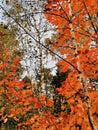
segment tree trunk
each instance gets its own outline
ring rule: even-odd
[[[80,58],[81,57],[77,56],[78,61],[77,59],[77,64],[78,70],[82,73],[80,74],[79,75],[79,79],[83,88],[82,88],[84,93],[84,97],[86,100],[85,99],[86,105],[87,110],[86,108],[87,111],[87,114],[89,123],[92,130],[97,130],[97,128],[94,123],[91,110],[91,102],[88,95],[87,84],[87,79],[85,79],[84,75],[83,77],[83,72],[81,72],[80,67]],[[72,41],[74,45],[74,46],[76,49],[75,50],[75,54],[77,54],[78,47],[78,43],[76,43],[74,32],[73,26],[72,23],[73,22],[72,19],[72,13],[71,0],[68,0],[69,15],[70,17],[70,30],[72,37]]]

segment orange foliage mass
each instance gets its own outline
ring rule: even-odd
[[[69,73],[67,78],[64,82],[60,83],[62,84],[60,88],[57,88],[57,90],[61,95],[65,96],[67,101],[70,105],[71,111],[69,115],[67,113],[63,112],[60,113],[56,115],[48,111],[41,113],[41,115],[35,115],[30,118],[27,122],[23,122],[20,126],[26,124],[27,124],[29,129],[36,130],[97,130],[98,126],[98,92],[95,87],[93,89],[94,83],[89,80],[94,79],[98,79],[98,47],[97,43],[98,39],[98,35],[96,27],[98,26],[97,18],[98,12],[98,1],[96,0],[85,0],[87,1],[81,0],[47,0],[48,4],[45,7],[45,12],[44,14],[46,18],[49,22],[55,26],[59,33],[59,37],[57,37],[57,41],[53,44],[52,49],[53,51],[58,50],[61,54],[65,56],[65,59],[71,63],[71,64],[69,64],[62,60],[58,61],[57,66],[61,66],[61,72],[65,72],[69,69]],[[48,100],[46,104],[44,104],[45,100],[44,96],[37,98],[33,97],[35,98],[34,103],[35,101],[34,108],[41,108],[41,106],[45,105],[49,107],[50,107],[54,104],[53,103],[52,99]],[[94,123],[93,129],[92,126],[89,120],[90,120],[88,116],[89,116],[94,119],[93,120],[93,125]],[[66,106],[62,106],[62,109],[66,108]],[[72,63],[73,66],[71,66]],[[89,110],[90,114],[88,112]]]
[[[65,59],[75,66],[74,67],[74,68],[69,64],[62,60],[61,60],[56,64],[60,66],[61,66],[61,72],[65,72],[68,70],[70,71],[68,76],[66,80],[62,83],[62,87],[58,88],[57,89],[58,92],[67,98],[69,103],[70,103],[71,108],[71,112],[70,116],[66,116],[69,122],[68,123],[64,122],[64,123],[60,129],[61,130],[77,130],[75,129],[84,130],[90,130],[92,129],[97,130],[98,126],[98,104],[98,92],[95,87],[93,90],[93,83],[90,82],[90,79],[98,79],[98,41],[97,43],[98,35],[97,29],[98,23],[98,1],[96,0],[70,0],[66,1],[64,0],[58,1],[53,1],[47,3],[45,15],[48,21],[54,25],[57,29],[60,35],[57,39],[56,43],[53,44],[52,49],[53,50],[59,50],[61,54],[65,56]],[[96,126],[96,128],[92,128],[89,121],[88,117],[87,108],[89,103],[90,105],[92,114],[89,116],[93,117],[94,122]],[[86,93],[87,97],[84,97]],[[77,72],[76,67],[79,71]],[[55,4],[55,8],[53,7]],[[57,123],[56,126],[58,126]]]
[[[62,84],[60,88],[57,88],[57,90],[61,95],[65,96],[67,101],[70,105],[71,111],[69,115],[64,112],[58,114],[53,114],[49,111],[44,111],[38,115],[33,115],[30,119],[25,122],[19,124],[19,128],[25,124],[29,128],[33,130],[97,130],[98,126],[98,91],[95,87],[93,91],[94,82],[91,83],[91,79],[95,80],[98,79],[98,42],[97,44],[98,38],[98,17],[97,19],[98,11],[98,0],[47,0],[48,3],[45,7],[45,12],[44,14],[47,20],[56,27],[60,35],[56,42],[52,45],[52,50],[58,50],[71,64],[66,63],[65,61],[61,60],[56,64],[62,67],[60,71],[65,72],[69,69],[69,73],[67,78]],[[46,97],[44,96],[34,97],[32,89],[33,86],[30,87],[30,83],[28,88],[24,90],[24,82],[19,80],[19,78],[17,75],[16,68],[20,63],[19,56],[12,60],[12,64],[9,64],[10,53],[9,51],[6,55],[4,51],[5,57],[0,56],[0,60],[2,60],[0,67],[0,72],[3,71],[4,76],[0,83],[1,88],[0,89],[0,94],[4,93],[6,96],[6,101],[10,102],[11,105],[8,114],[11,115],[11,113],[16,121],[17,119],[17,115],[21,116],[25,114],[32,109],[36,109],[40,110],[43,106],[50,107],[53,105],[53,101],[50,98],[46,103]],[[89,118],[93,118],[93,121]],[[93,127],[90,121],[92,121]],[[0,34],[2,37],[2,32]],[[62,107],[64,110],[63,106]]]
[[[3,77],[0,82],[0,96],[5,95],[4,99],[2,100],[5,100],[5,104],[9,105],[9,107],[4,109],[7,109],[8,109],[6,115],[7,116],[6,121],[11,118],[12,118],[17,122],[19,122],[19,119],[23,116],[28,112],[32,110],[39,109],[46,105],[47,107],[51,107],[53,104],[53,103],[52,99],[48,99],[46,104],[46,96],[42,95],[37,97],[35,96],[33,90],[34,90],[33,86],[29,83],[23,83],[25,82],[19,79],[21,78],[18,77],[16,69],[19,64],[20,66],[20,58],[18,57],[14,58],[11,62],[10,55],[10,51],[6,50],[3,50],[1,56],[1,61],[2,61],[0,65],[0,72],[2,72],[2,75]],[[3,120],[3,113],[1,113],[1,108],[0,111],[0,115],[2,118]],[[23,124],[21,122],[20,126]],[[4,118],[4,121],[6,124],[5,120]],[[33,116],[32,118],[30,120],[32,120]],[[27,121],[28,123],[29,121],[29,120]],[[5,53],[8,52],[7,54]],[[6,59],[7,57],[7,61]],[[26,89],[25,87],[26,85]],[[2,107],[4,108],[4,106]],[[20,129],[20,127],[18,128]]]

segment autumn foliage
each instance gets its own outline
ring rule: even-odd
[[[13,58],[12,58],[10,50],[2,50],[2,52],[0,55],[0,62],[1,60],[0,67],[0,73],[1,71],[0,79],[1,77],[0,84],[0,119],[1,117],[0,122],[3,122],[1,123],[6,124],[8,120],[13,119],[16,123],[17,124],[21,124],[22,126],[22,122],[26,120],[27,119],[23,118],[26,114],[28,118],[30,118],[27,113],[31,111],[35,110],[38,115],[38,111],[37,110],[42,108],[44,106],[50,107],[53,105],[53,101],[50,99],[45,103],[46,98],[44,95],[36,97],[35,95],[34,97],[34,91],[33,93],[34,87],[29,83],[27,83],[21,80],[17,73],[18,73],[17,68],[19,67],[20,63],[20,59],[18,56]],[[32,115],[34,114],[33,112]],[[19,125],[18,126],[19,128]]]
[[[96,0],[85,0],[87,1],[81,0],[66,0],[68,1],[62,0],[49,0],[48,3],[45,8],[46,8],[45,15],[48,21],[54,25],[57,30],[57,38],[56,42],[53,43],[52,49],[53,51],[58,50],[64,58],[64,60],[62,60],[58,61],[57,65],[62,67],[61,68],[61,72],[66,72],[67,70],[71,70],[67,78],[63,83],[62,81],[62,87],[58,88],[57,89],[58,92],[67,98],[68,102],[70,103],[71,111],[70,116],[67,116],[67,117],[69,121],[67,124],[66,121],[65,121],[61,129],[68,130],[77,130],[75,129],[84,130],[97,130],[98,126],[98,119],[97,121],[98,115],[98,105],[94,102],[98,102],[98,92],[96,87],[92,81],[91,79],[98,79],[98,32],[97,28],[98,24],[98,20],[97,16],[98,10],[98,1]]]
[[[33,107],[29,106],[30,103],[32,103],[33,99],[30,100],[30,97],[33,93],[30,84],[27,84],[28,87],[29,85],[29,89],[24,89],[24,85],[27,85],[23,83],[25,82],[19,80],[19,76],[17,74],[17,67],[18,67],[20,63],[20,58],[18,57],[13,58],[15,59],[11,59],[11,55],[9,50],[3,50],[1,55],[0,56],[1,60],[0,69],[2,75],[0,83],[0,95],[3,101],[4,99],[4,101],[3,103],[2,101],[1,108],[2,106],[0,113],[1,119],[5,122],[11,117],[12,119],[12,117],[16,119],[17,114],[18,115],[21,115],[25,113]],[[4,103],[7,105],[3,106]],[[28,97],[28,101],[26,100]]]
[[[51,45],[51,52],[59,52],[63,58],[58,61],[56,65],[60,67],[60,72],[65,72],[69,71],[68,75],[65,81],[61,82],[61,87],[56,88],[56,91],[61,95],[65,97],[66,101],[64,104],[61,104],[62,111],[58,113],[53,113],[53,103],[54,103],[52,99],[47,99],[44,94],[35,97],[34,91],[34,87],[32,84],[24,82],[17,73],[17,68],[20,64],[20,59],[18,56],[11,59],[11,52],[8,50],[3,50],[0,54],[0,72],[2,73],[0,81],[0,101],[2,101],[0,104],[0,117],[1,117],[0,121],[4,124],[12,117],[16,123],[17,121],[17,129],[20,130],[98,130],[98,89],[96,85],[96,80],[98,80],[98,0],[47,0],[47,3],[45,7],[44,14],[46,18],[54,27],[57,32],[56,39]],[[24,116],[28,115],[28,113],[33,113],[25,119]],[[68,108],[67,103],[70,107],[70,113],[67,112]],[[50,44],[48,41],[47,44]]]

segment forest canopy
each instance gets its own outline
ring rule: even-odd
[[[16,0],[18,1],[10,0],[3,0],[0,6],[0,10],[2,15],[0,18],[0,129],[3,130],[98,130],[98,0],[31,0]]]

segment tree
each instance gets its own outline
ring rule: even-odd
[[[40,105],[39,103],[35,104],[35,108],[45,108],[43,112],[38,115],[33,116],[27,121],[23,122],[27,125],[29,125],[29,129],[42,130],[50,129],[51,130],[60,130],[58,129],[67,130],[77,130],[75,129],[84,130],[97,130],[98,124],[97,125],[98,119],[98,108],[96,105],[98,101],[98,91],[94,90],[93,89],[93,85],[94,83],[92,79],[96,80],[98,76],[98,48],[97,44],[98,40],[97,23],[97,4],[98,2],[95,0],[91,1],[91,0],[87,1],[81,0],[70,0],[66,1],[62,0],[47,0],[47,4],[46,2],[44,6],[44,9],[40,10],[45,13],[44,14],[47,20],[54,26],[57,31],[57,38],[52,43],[48,38],[47,47],[43,42],[39,42],[41,49],[42,47],[49,51],[53,54],[57,56],[61,59],[57,64],[58,65],[62,66],[61,68],[61,72],[67,72],[69,69],[69,73],[68,76],[65,81],[61,84],[63,86],[62,87],[55,89],[59,92],[58,93],[65,97],[67,101],[70,105],[71,111],[69,115],[66,114],[68,113],[61,112],[60,114],[56,115],[50,114],[49,109],[45,109],[48,107],[42,107],[45,102],[45,98],[42,94],[40,98],[39,96],[37,101],[39,101],[42,103]],[[27,31],[21,19],[20,22],[16,19],[15,19],[14,15],[10,15],[1,5],[1,7],[12,20],[27,34],[32,38],[34,39],[31,34]],[[48,100],[50,101],[45,105],[49,107],[53,105],[53,100]],[[55,50],[60,52],[61,55],[58,55],[55,51]],[[50,47],[51,45],[51,49],[48,47],[48,43]],[[61,106],[66,108],[66,103],[65,106]],[[39,41],[41,37],[37,40]],[[32,5],[32,3],[29,4]],[[30,23],[30,21],[27,22]]]
[[[70,68],[70,72],[66,81],[62,83],[62,88],[58,88],[59,93],[63,95],[67,96],[68,99],[72,107],[71,106],[72,111],[70,116],[74,117],[76,121],[77,122],[72,122],[71,130],[72,129],[85,129],[84,127],[87,126],[86,130],[87,129],[97,130],[97,121],[95,117],[97,117],[97,111],[92,111],[92,106],[96,108],[96,105],[94,106],[90,104],[95,104],[95,103],[98,99],[96,98],[95,100],[95,95],[98,95],[98,91],[91,91],[87,90],[91,87],[92,89],[93,84],[90,79],[91,78],[97,78],[98,74],[98,59],[98,48],[97,43],[98,39],[97,26],[97,7],[96,5],[98,4],[96,0],[92,1],[76,0],[71,0],[66,1],[60,0],[53,1],[47,1],[48,4],[46,5],[45,10],[45,15],[49,22],[53,24],[56,27],[60,34],[58,40],[54,44],[52,48],[54,50],[58,50],[60,51],[62,55],[66,55],[67,56],[63,59],[65,60],[59,60],[58,65],[62,65],[61,72],[66,72]],[[81,117],[81,119],[84,115],[86,119],[84,122],[84,126],[83,125],[78,123],[78,118]],[[77,110],[76,111],[76,107],[80,107],[81,108]],[[80,113],[80,109],[83,109],[82,110],[81,115]],[[85,111],[85,116],[82,112]],[[93,96],[89,96],[92,95],[93,92]],[[92,9],[93,6],[93,11]],[[92,101],[93,98],[93,103]]]
[[[1,49],[0,56],[0,129],[10,130],[11,129],[15,130],[16,128],[16,127],[20,129],[24,128],[24,125],[22,125],[23,122],[29,120],[34,114],[38,114],[40,109],[43,107],[51,107],[53,103],[51,99],[48,98],[46,104],[46,98],[47,97],[38,95],[36,98],[34,92],[34,87],[32,86],[31,81],[30,79],[25,77],[23,80],[22,80],[20,76],[21,72],[21,63],[20,65],[21,49],[19,54],[19,50],[16,50],[16,46],[14,49],[14,44],[9,44],[10,40],[3,44],[4,40],[5,33],[4,30],[3,30],[0,36],[2,37],[3,35],[2,41],[0,45],[5,46],[5,47]],[[26,127],[28,130],[30,126],[27,125]],[[14,41],[14,36],[13,39]],[[11,51],[10,49],[11,47]],[[7,33],[6,34],[7,36]]]
[[[47,84],[47,82],[49,82],[47,78],[45,81],[43,81],[45,78],[42,78],[45,68],[43,66],[43,60],[46,57],[42,54],[45,53],[41,50],[44,48],[40,45],[40,40],[42,43],[42,41],[44,42],[43,38],[44,34],[44,30],[47,31],[47,24],[45,28],[44,24],[42,29],[42,25],[40,25],[40,22],[43,24],[43,16],[41,13],[39,20],[41,20],[38,22],[36,18],[38,16],[35,16],[36,12],[35,13],[33,17],[31,13],[31,16],[33,21],[34,22],[30,24],[32,25],[28,25],[28,21],[31,19],[27,19],[27,23],[26,24],[24,17],[21,20],[21,16],[20,15],[20,19],[18,19],[16,17],[15,22],[16,20],[16,19],[20,21],[17,22],[20,22],[19,25],[24,25],[22,26],[26,29],[30,28],[31,27],[33,31],[33,33],[35,29],[35,33],[32,34],[37,38],[35,39],[31,39],[29,38],[31,37],[24,33],[23,32],[20,27],[16,26],[15,23],[13,28],[16,27],[18,31],[17,31],[16,35],[18,33],[18,38],[20,36],[19,52],[21,48],[23,53],[24,51],[24,56],[26,56],[23,60],[25,61],[26,65],[27,76],[24,78],[22,83],[25,84],[25,85],[23,85],[21,89],[17,89],[18,86],[17,86],[17,82],[14,82],[14,79],[11,77],[5,77],[9,79],[12,78],[13,83],[12,84],[13,90],[9,90],[9,100],[10,100],[12,101],[10,102],[15,104],[15,106],[11,105],[12,104],[9,105],[11,110],[12,116],[11,118],[15,118],[16,122],[18,123],[22,122],[27,119],[32,115],[39,112],[41,107],[46,105],[46,107],[51,107],[51,104],[53,104],[53,102],[50,98],[49,100],[49,92],[48,88],[42,88],[43,83]],[[21,11],[20,8],[19,10],[20,5],[17,10],[17,4],[19,5],[18,3],[13,1],[14,2],[11,2],[13,8],[10,8],[13,10],[9,10],[10,13],[13,17],[19,14],[21,15]],[[32,75],[33,75],[36,77],[37,85],[36,87],[35,85],[38,94],[35,93],[35,91],[31,91],[33,88],[29,86],[30,85],[32,84]],[[33,71],[36,71],[35,76],[32,72],[30,75],[31,68],[32,70],[33,65],[35,70]],[[14,101],[10,99],[14,96],[15,95],[11,95],[12,91],[16,96]],[[18,94],[22,93],[19,99],[17,99],[17,91],[19,91]],[[14,22],[12,21],[9,22],[8,24],[10,29],[12,26],[12,24],[10,22]],[[8,126],[11,123],[9,118],[7,122]],[[31,66],[30,70],[27,61],[28,63],[30,59],[30,64]],[[33,95],[28,95],[30,94],[28,89],[30,89],[30,92],[33,94],[34,92],[33,98],[32,96]],[[16,75],[15,74],[17,80],[20,81],[19,77]],[[46,99],[45,96],[40,94],[44,94],[42,93],[47,94],[47,95]],[[9,58],[8,61],[8,67],[10,67],[9,62]],[[35,100],[35,106],[33,103],[33,99]],[[11,65],[12,63],[14,67],[15,67],[13,63],[14,62],[10,62]],[[17,63],[17,67],[20,65],[20,61],[18,65]],[[27,99],[30,97],[28,96],[31,96],[31,98],[32,99]],[[25,112],[26,106],[28,110],[26,111]],[[12,60],[14,60],[15,56],[12,58]],[[20,56],[18,58],[19,62],[20,60]],[[13,71],[12,70],[11,75],[13,75]],[[24,10],[24,15],[25,15],[26,12]],[[28,28],[24,27],[27,24],[27,27]],[[38,28],[41,28],[41,30],[38,30]],[[29,103],[31,103],[31,106],[29,106]],[[24,111],[24,113],[20,113],[22,112],[22,110]],[[5,66],[4,70],[7,69]],[[35,95],[39,98],[34,97]],[[29,111],[28,107],[31,108]],[[37,77],[38,75],[40,76],[39,78]],[[21,33],[23,33],[22,37],[21,34]],[[17,111],[14,110],[17,108]],[[14,11],[13,9],[15,9],[15,13]],[[10,56],[13,56],[14,52],[13,54]],[[34,65],[33,63],[33,59],[34,61]],[[15,70],[16,68],[14,68],[14,72]],[[5,78],[4,74],[3,77],[4,78]],[[16,88],[15,85],[16,84],[17,87]],[[42,92],[45,91],[46,89],[46,92]],[[35,109],[38,109],[38,111],[36,110]],[[48,62],[46,61],[44,61],[44,62]],[[46,70],[50,71],[47,69],[46,69]],[[19,72],[19,71],[20,70],[16,71]],[[26,84],[27,84],[28,84],[27,87]],[[30,6],[31,8],[31,3]],[[19,82],[20,83],[21,85],[21,82]],[[25,21],[21,21],[23,20]],[[19,31],[19,33],[17,32]],[[10,47],[12,47],[11,45]],[[18,62],[17,60],[16,62]],[[46,77],[46,75],[44,76]],[[28,83],[29,80],[29,84]],[[35,88],[33,89],[35,90]],[[22,100],[21,98],[22,96]],[[25,106],[23,105],[25,104]],[[23,108],[25,109],[21,109]],[[25,7],[25,4],[24,5]],[[25,103],[24,102],[25,100]],[[34,107],[34,110],[33,108]]]
[[[44,48],[41,44],[45,45],[45,38],[47,38],[49,33],[53,28],[47,21],[44,16],[43,13],[44,8],[42,8],[46,5],[46,1],[38,1],[40,0],[32,1],[24,1],[22,2],[18,0],[19,1],[15,1],[11,0],[13,1],[8,1],[6,5],[4,6],[10,6],[7,13],[5,13],[9,16],[10,14],[10,17],[7,17],[7,18],[9,22],[9,26],[12,26],[12,23],[14,23],[14,26],[17,27],[18,33],[17,31],[17,35],[19,43],[19,48],[23,50],[24,54],[24,56],[21,62],[25,69],[25,75],[29,75],[28,76],[31,80],[33,84],[35,80],[36,82],[36,91],[39,91],[35,94],[42,94],[43,92],[43,88],[45,91],[44,84],[45,80],[44,75],[44,69],[47,65],[50,60],[52,60],[52,58],[48,51],[44,49]],[[38,79],[37,77],[40,75],[40,76]],[[11,18],[12,16],[12,20]]]
[[[22,67],[20,63],[20,59],[23,54],[21,50],[18,50],[18,46],[16,38],[13,32],[13,35],[10,35],[12,32],[11,28],[6,28],[4,27],[8,25],[1,25],[0,28],[1,33],[0,34],[0,40],[1,38],[0,44],[1,48],[0,53],[0,129],[3,129],[3,127],[7,130],[13,129],[14,130],[16,129],[16,125],[19,123],[23,122],[23,121],[28,119],[32,115],[35,113],[38,113],[37,109],[39,107],[37,98],[34,96],[33,91],[33,87],[30,82],[28,82],[22,81],[21,76],[21,75],[23,71]],[[34,103],[35,101],[36,103],[36,104]],[[41,103],[40,106],[41,108]],[[29,114],[28,112],[29,110]]]
[[[21,116],[22,116],[28,111],[32,109],[32,106],[29,106],[29,103],[32,102],[34,96],[31,96],[33,93],[31,86],[29,84],[25,84],[28,88],[24,89],[24,83],[23,81],[20,81],[20,78],[18,74],[19,69],[18,69],[20,62],[20,58],[17,56],[13,58],[11,57],[11,53],[10,51],[6,49],[5,51],[4,49],[0,55],[1,60],[0,69],[2,76],[0,83],[0,101],[1,99],[0,108],[0,114],[1,118],[0,122],[1,124],[5,124],[5,128],[9,128],[8,129],[11,127],[12,129],[12,126],[10,126],[11,121],[12,123],[13,121],[16,125],[19,120],[20,120]],[[25,101],[27,97],[28,99],[29,100]]]
[[[13,77],[14,79],[14,75],[17,70],[17,74],[19,77],[22,71],[22,69],[19,64],[17,67],[15,65],[11,65],[12,60],[15,58],[17,57],[15,56],[20,56],[21,53],[20,53],[18,49],[17,51],[18,44],[16,43],[18,43],[15,36],[15,32],[12,33],[12,28],[9,28],[6,23],[6,25],[4,24],[0,24],[0,129],[2,129],[4,123],[5,125],[5,129],[9,130],[11,126],[14,130],[15,128],[16,123],[14,119],[11,119],[11,115],[9,113],[9,109],[10,109],[12,105],[10,101],[9,99],[8,101],[7,94],[7,88],[5,84],[5,83],[7,80],[8,77],[10,81],[11,80],[12,80]],[[17,69],[16,71],[12,72],[12,73],[11,75],[11,71],[13,71],[13,69]],[[11,125],[8,124],[12,123],[11,124]],[[6,66],[8,65],[9,67]],[[9,75],[8,73],[9,71]]]
[[[15,50],[17,47],[18,46],[18,41],[16,39],[15,35],[16,35],[16,32],[15,31],[13,32],[13,29],[14,27],[10,28],[8,26],[7,24],[0,24],[0,48],[1,48],[1,52],[3,49],[9,49],[12,50],[12,51]],[[12,32],[13,32],[13,33]]]
[[[54,104],[53,109],[53,113],[57,113],[58,114],[63,111],[64,113],[64,111],[68,113],[66,114],[70,113],[70,108],[68,104],[66,100],[66,97],[58,93],[58,91],[56,89],[61,87],[63,82],[64,81],[65,81],[68,75],[69,71],[65,72],[66,73],[60,72],[60,66],[56,66],[58,67],[57,70],[55,77],[54,75],[52,79],[53,91],[53,98]],[[64,106],[63,108],[64,104],[68,105],[68,107],[65,108]]]
[[[0,55],[1,64],[0,65],[0,72],[2,73],[2,77],[0,77],[1,78],[0,85],[0,122],[1,128],[3,124],[5,126],[5,130],[14,129],[12,130],[16,129],[16,125],[19,126],[24,126],[21,124],[25,121],[29,120],[34,114],[38,114],[39,113],[39,109],[46,106],[47,107],[51,107],[53,103],[53,101],[52,100],[48,98],[47,100],[47,104],[46,102],[45,104],[46,98],[47,97],[38,95],[37,98],[34,94],[34,88],[29,81],[24,80],[20,79],[19,75],[17,74],[19,70],[17,69],[20,64],[20,58],[17,56],[13,58],[10,56],[11,52],[8,50],[3,50],[1,54]],[[27,126],[28,129],[31,126]],[[11,125],[12,124],[14,125]]]

